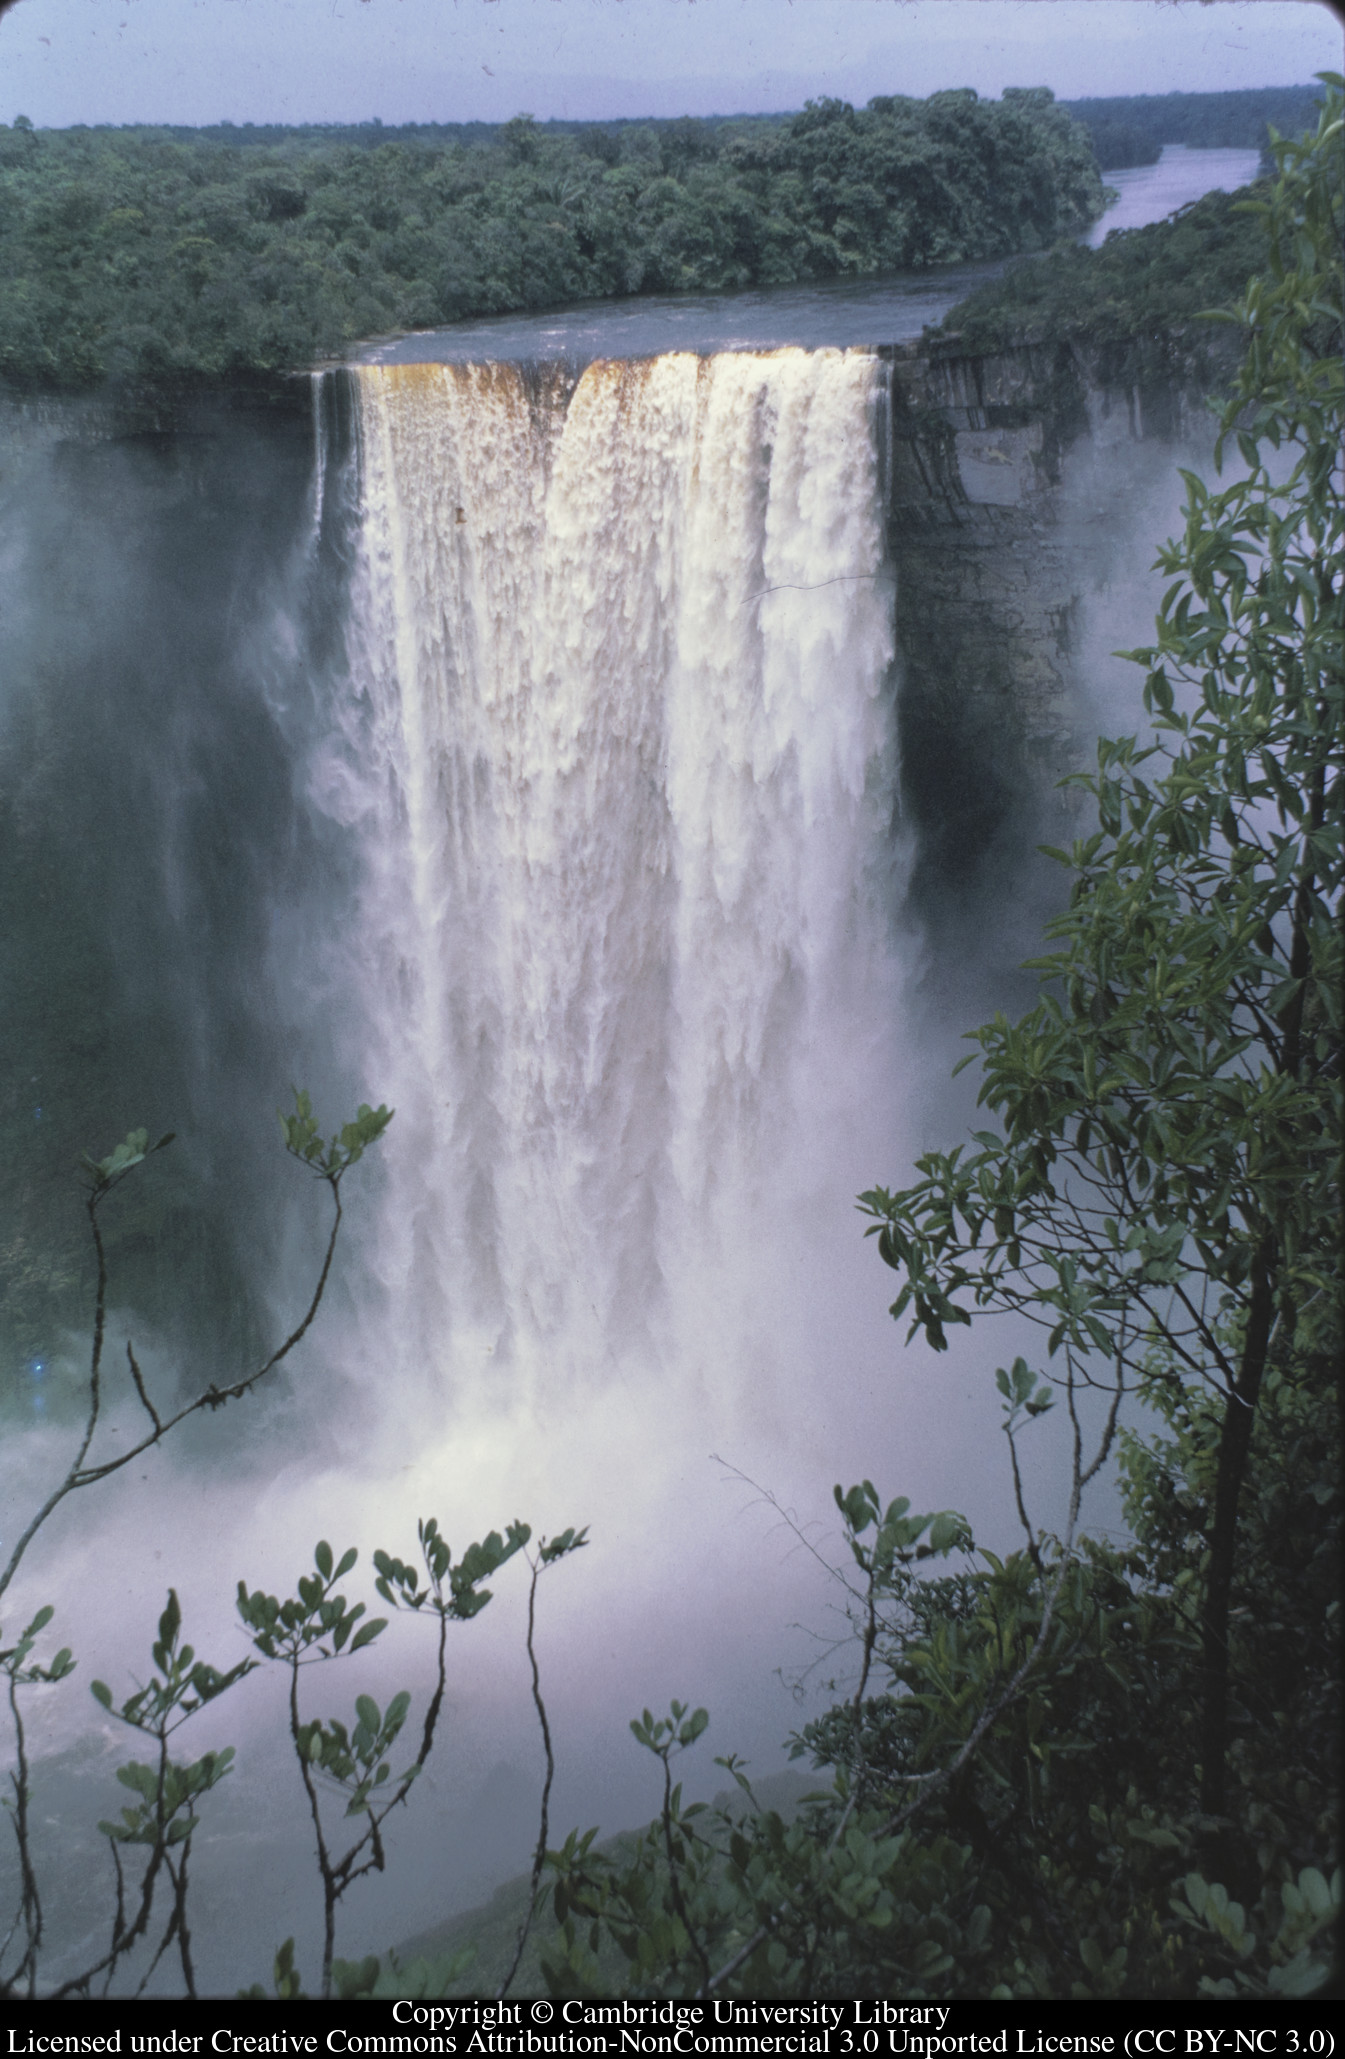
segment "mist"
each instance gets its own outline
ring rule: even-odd
[[[941,895],[912,893],[918,837],[900,805],[900,678],[872,419],[882,368],[866,354],[789,351],[567,372],[378,367],[201,404],[173,422],[16,407],[0,509],[7,870],[6,1134],[20,1177],[5,1240],[28,1239],[5,1309],[8,1507],[58,1477],[75,1432],[92,1279],[73,1164],[140,1124],[178,1137],[110,1206],[109,1449],[144,1425],[122,1370],[129,1335],[155,1396],[184,1398],[256,1361],[293,1323],[321,1260],[325,1193],[283,1153],[274,1111],[305,1085],[327,1129],[365,1100],[397,1105],[387,1140],[350,1175],[340,1262],[311,1338],[269,1385],[61,1510],[22,1574],[19,1611],[52,1600],[80,1671],[33,1724],[56,1870],[54,1975],[87,1960],[107,1894],[77,1854],[120,1795],[111,1775],[127,1744],[85,1697],[91,1677],[128,1693],[171,1584],[196,1648],[222,1670],[245,1655],[234,1584],[288,1593],[320,1536],[362,1552],[347,1590],[369,1600],[373,1548],[414,1557],[416,1518],[435,1516],[454,1548],[520,1517],[540,1536],[588,1524],[592,1542],[542,1582],[538,1651],[560,1767],[551,1830],[643,1821],[658,1798],[627,1721],[674,1698],[711,1709],[711,1730],[682,1770],[693,1795],[723,1788],[716,1752],[776,1771],[785,1739],[853,1673],[830,1488],[866,1477],[922,1509],[959,1508],[995,1549],[1016,1537],[992,1374],[1030,1339],[978,1331],[937,1360],[888,1318],[891,1285],[853,1203],[971,1120],[974,1085],[948,1080],[968,1024],[1031,997],[1011,967],[1032,948],[1060,877],[1032,851],[1059,823],[1044,791],[1016,786],[998,835]],[[344,1905],[338,1951],[378,1950],[473,1902],[528,1861],[542,1768],[523,1645],[524,1567],[512,1566],[482,1620],[455,1628],[442,1741],[389,1838],[390,1870]],[[276,1678],[257,1675],[191,1726],[192,1751],[237,1744],[239,1769],[204,1806],[194,1888],[201,1986],[217,1993],[265,1975],[284,1934],[312,1968],[321,1909]],[[1140,674],[1106,654],[1147,637],[1157,596],[1152,551],[1177,509],[1173,453],[1111,426],[1066,459],[1061,516],[1092,539],[1071,657],[1075,733],[1134,727]],[[430,1687],[425,1626],[396,1622],[373,1653],[305,1682],[309,1713],[348,1715],[355,1693]],[[1028,1482],[1041,1521],[1061,1519],[1051,1422],[1034,1428]]]

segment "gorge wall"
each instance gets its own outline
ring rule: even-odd
[[[7,984],[3,1121],[18,1175],[0,1249],[8,1312],[26,1354],[39,1355],[82,1267],[63,1171],[103,1126],[151,1120],[206,1133],[293,1049],[293,1025],[275,1020],[273,906],[289,905],[287,951],[303,963],[328,883],[351,868],[338,825],[306,806],[295,767],[319,714],[320,680],[340,659],[355,543],[336,478],[353,436],[354,386],[326,378],[317,410],[309,380],[260,382],[174,399],[5,402],[0,410],[0,540],[7,576],[3,614]],[[1088,727],[1089,617],[1098,593],[1144,569],[1165,526],[1150,504],[1157,480],[1169,497],[1176,446],[1204,436],[1199,381],[1170,353],[1141,378],[1071,348],[1040,344],[994,358],[959,356],[955,341],[932,350],[888,349],[874,422],[894,598],[899,786],[889,805],[908,832],[906,898],[923,928],[929,977],[951,981],[974,955],[987,983],[964,994],[972,1010],[1030,947],[1033,846],[1052,829],[1053,782],[1081,756]],[[238,1320],[228,1245],[187,1205],[185,1268],[205,1300]],[[162,1210],[128,1228],[120,1262],[150,1282]],[[578,375],[554,372],[536,388],[554,414]],[[1142,641],[1153,609],[1139,601],[1115,641]],[[637,499],[668,488],[656,466],[622,484]],[[248,1168],[219,1183],[240,1193],[239,1238],[250,1220]],[[330,1051],[308,1053],[309,1077],[342,1070]],[[182,1200],[212,1168],[200,1160],[180,1177]],[[835,433],[864,439],[863,409]],[[323,488],[314,437],[335,471]],[[314,962],[289,993],[325,978]],[[831,614],[844,585],[815,597]]]
[[[1101,709],[1089,674],[1106,656],[1111,622],[1125,643],[1143,643],[1152,625],[1149,569],[1174,517],[1178,461],[1204,463],[1214,440],[1205,398],[1223,368],[1221,356],[1189,349],[1182,338],[1148,338],[1127,352],[1037,341],[995,356],[962,355],[954,335],[940,343],[891,349],[891,409],[886,431],[888,542],[895,574],[903,805],[917,829],[918,851],[910,894],[924,917],[962,947],[961,913],[995,877],[1022,875],[1032,844],[1064,818],[1055,782],[1090,757],[1088,731],[1103,712],[1127,725],[1139,717],[1138,674],[1132,712]]]
[[[777,1678],[784,1626],[826,1620],[825,1576],[779,1536],[779,1513],[822,1535],[831,1481],[870,1477],[924,1507],[965,1507],[993,1549],[1013,1530],[978,1359],[954,1345],[933,1373],[887,1316],[888,1285],[852,1205],[965,1117],[939,1104],[965,1023],[1011,1000],[1004,973],[1032,947],[1031,846],[1084,730],[1097,582],[1122,585],[1129,642],[1153,609],[1127,580],[1163,528],[1146,495],[1179,425],[1057,354],[980,361],[799,351],[575,369],[376,368],[159,403],[11,406],[0,461],[0,1124],[9,1177],[0,1190],[0,1314],[12,1467],[68,1428],[86,1356],[90,1271],[72,1164],[141,1124],[179,1139],[108,1211],[115,1360],[132,1333],[151,1393],[195,1392],[285,1323],[317,1257],[318,1216],[276,1144],[274,1110],[294,1080],[328,1122],[363,1097],[397,1105],[390,1135],[352,1180],[339,1273],[295,1374],[102,1504],[97,1530],[63,1538],[52,1580],[83,1668],[107,1669],[173,1578],[192,1617],[223,1628],[232,1579],[286,1586],[320,1534],[406,1551],[416,1514],[452,1520],[455,1541],[522,1514],[544,1533],[591,1521],[581,1580],[556,1599],[553,1717],[580,1762],[555,1821],[634,1820],[645,1808],[624,1717],[676,1694],[704,1700],[733,1748],[770,1757],[799,1713]],[[527,1853],[533,1758],[528,1706],[497,1644],[464,1684],[454,1745],[469,1770],[441,1818],[426,1809],[418,1876],[462,1894]],[[264,1964],[239,1846],[218,1851],[221,1939],[238,1935]],[[385,1932],[425,1921],[413,1889]],[[118,1596],[106,1598],[89,1555],[118,1567]],[[306,1831],[291,1820],[289,1864],[305,1863]]]

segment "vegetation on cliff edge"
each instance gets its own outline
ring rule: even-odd
[[[825,99],[778,123],[677,123],[557,134],[521,115],[477,148],[388,141],[371,148],[301,139],[262,149],[138,130],[39,131],[21,121],[0,130],[0,380],[17,389],[81,391],[112,381],[202,378],[300,368],[364,336],[597,297],[767,286],[1039,250],[1089,225],[1104,199],[1088,136],[1041,89],[1014,89],[992,104],[968,91],[875,99],[863,110]]]
[[[1262,218],[1241,205],[1248,196],[1264,199],[1264,185],[1233,195],[1214,190],[1164,220],[1131,230],[1113,231],[1098,249],[1072,242],[1011,268],[955,306],[930,334],[975,354],[999,352],[1023,343],[1074,341],[1114,345],[1187,329],[1203,310],[1226,304],[1241,294],[1247,278],[1262,268],[1268,254]]]

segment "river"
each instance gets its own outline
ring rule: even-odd
[[[199,1391],[234,1350],[208,1301],[187,1341],[136,1303],[135,1260],[192,1299],[191,1251],[169,1257],[182,1197],[215,1183],[214,1255],[231,1225],[264,1327],[285,1335],[312,1269],[316,1191],[281,1157],[273,1112],[297,1078],[330,1123],[362,1096],[397,1103],[389,1137],[351,1176],[339,1275],[288,1384],[119,1476],[45,1536],[23,1600],[54,1602],[81,1669],[128,1693],[171,1580],[199,1648],[224,1669],[245,1655],[230,1599],[238,1578],[287,1594],[320,1536],[361,1548],[356,1595],[375,1546],[413,1558],[416,1517],[436,1517],[455,1546],[519,1515],[547,1534],[590,1523],[592,1546],[548,1581],[538,1637],[561,1770],[551,1827],[637,1821],[658,1799],[627,1719],[677,1696],[713,1712],[688,1790],[721,1787],[713,1752],[746,1751],[760,1771],[851,1662],[842,1593],[820,1563],[838,1552],[830,1487],[866,1477],[925,1508],[964,1507],[998,1547],[1015,1539],[992,1380],[1003,1337],[930,1361],[887,1316],[895,1283],[864,1239],[852,1197],[946,1139],[921,1095],[960,1056],[963,1022],[912,1007],[930,953],[901,898],[913,839],[896,806],[897,670],[879,438],[887,366],[859,346],[910,340],[996,266],[774,292],[610,303],[384,341],[314,385],[315,417],[231,415],[232,395],[177,435],[83,436],[78,413],[8,461],[0,502],[12,859],[27,866],[16,925],[11,1127],[78,1212],[65,1143],[105,1150],[136,1121],[182,1134],[124,1199],[109,1322],[107,1444],[144,1430],[124,1355],[132,1337],[152,1395]],[[391,1826],[392,1878],[364,1884],[341,1926],[348,1952],[405,1935],[526,1860],[540,1778],[514,1565],[487,1617],[456,1635],[446,1738],[406,1815]],[[276,1680],[258,1679],[202,1715],[200,1745],[239,1745],[240,1773],[202,1807],[200,1969],[217,1992],[262,1973],[287,1932],[314,1977],[311,1853]],[[108,1892],[87,1829],[123,1802],[111,1773],[128,1746],[80,1692],[48,1697],[38,1735],[44,1836],[56,1838],[51,1967],[88,1957]],[[19,1506],[67,1449],[87,1340],[56,1326],[25,1344],[7,1460]],[[338,1683],[304,1681],[305,1709],[345,1713],[354,1689],[428,1688],[417,1623],[400,1623]],[[1124,178],[1117,215],[1162,214],[1204,177],[1254,171],[1254,153],[1186,153]],[[1140,640],[1141,604],[1109,639]]]
[[[562,358],[581,364],[600,356],[626,360],[688,350],[704,354],[798,345],[806,348],[866,346],[914,341],[977,287],[999,276],[1012,260],[997,259],[863,279],[836,279],[762,290],[600,300],[534,314],[510,314],[377,340],[352,353],[357,362],[375,364],[514,361]],[[1197,150],[1169,144],[1156,164],[1108,173],[1105,180],[1118,194],[1085,239],[1095,247],[1114,229],[1131,229],[1158,220],[1214,189],[1234,190],[1257,176],[1258,154],[1255,150]]]

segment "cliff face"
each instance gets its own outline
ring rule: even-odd
[[[313,394],[307,380],[291,380],[150,401],[0,401],[0,678],[0,1133],[15,1177],[0,1216],[0,1316],[31,1353],[45,1349],[84,1259],[63,1173],[80,1151],[139,1122],[207,1133],[233,1110],[273,1104],[276,1079],[319,1080],[325,1055],[293,1057],[291,1029],[254,1003],[271,978],[273,905],[301,936],[321,924],[326,885],[353,862],[337,828],[307,806],[294,768],[323,720],[319,685],[341,641],[350,560],[340,537],[315,528]],[[889,547],[897,575],[902,843],[915,851],[909,902],[924,931],[931,986],[969,1022],[1006,1001],[1040,913],[1061,891],[1056,867],[1033,880],[1033,846],[1061,838],[1052,783],[1082,758],[1098,652],[1147,640],[1155,603],[1140,578],[1171,523],[1176,448],[1210,444],[1198,389],[1171,375],[1131,384],[1069,350],[1038,346],[993,359],[894,350],[884,435]],[[195,1222],[176,1267],[223,1335],[234,1318],[228,1254],[268,1176],[259,1141],[256,1164],[231,1171],[229,1193]],[[120,1274],[153,1305],[161,1225],[130,1219]],[[1116,719],[1123,730],[1136,722],[1138,673]],[[179,1219],[192,1211],[185,1151]],[[1121,595],[1099,630],[1098,596]],[[351,431],[333,419],[334,450]]]
[[[897,575],[903,808],[918,837],[914,898],[924,914],[940,916],[1036,839],[1059,809],[1053,785],[1082,758],[1080,706],[1089,689],[1084,631],[1090,595],[1128,581],[1131,597],[1124,641],[1142,644],[1152,626],[1152,602],[1141,581],[1165,533],[1177,461],[1204,462],[1212,447],[1208,370],[1157,344],[1137,378],[1107,354],[1039,343],[995,357],[961,356],[953,349],[894,349],[887,445],[889,544]]]
[[[312,475],[311,401],[303,381],[270,393],[243,388],[162,404],[32,399],[0,403],[0,1123],[8,1175],[0,1199],[0,1331],[24,1358],[48,1355],[65,1322],[83,1322],[87,1235],[71,1179],[81,1151],[103,1151],[135,1125],[177,1130],[184,1138],[154,1181],[135,1186],[111,1228],[120,1290],[150,1322],[193,1303],[225,1352],[249,1320],[237,1294],[229,1240],[268,1191],[270,1139],[250,1117],[272,1107],[295,1067],[284,1032],[251,1004],[266,977],[266,892],[289,893],[305,862],[305,818],[294,802],[284,709],[302,702],[317,638],[290,605],[286,568],[303,539]],[[233,1106],[240,1115],[227,1172],[202,1146]]]
[[[1040,341],[994,357],[961,354],[956,340],[883,350],[892,374],[884,431],[889,547],[897,575],[902,819],[915,834],[914,904],[941,923],[994,879],[1000,901],[1012,897],[1025,852],[1058,827],[1054,783],[1087,753],[1080,710],[1093,684],[1098,652],[1148,639],[1154,603],[1143,577],[1174,516],[1177,455],[1203,466],[1212,433],[1203,395],[1217,382],[1207,342],[1155,336],[1119,352]],[[0,401],[0,507],[30,500],[21,479],[117,476],[137,511],[148,479],[167,519],[135,558],[135,581],[180,583],[175,567],[190,543],[223,542],[221,576],[237,592],[229,539],[243,551],[261,505],[283,500],[288,520],[300,512],[313,432],[311,389],[305,379],[248,382],[168,400]],[[89,526],[97,497],[75,488],[66,566],[106,552]],[[1124,590],[1126,605],[1110,609],[1111,641],[1095,633],[1096,595]],[[236,523],[230,510],[242,478],[254,515]],[[216,604],[211,598],[191,618],[203,622]]]

